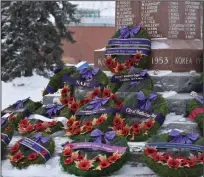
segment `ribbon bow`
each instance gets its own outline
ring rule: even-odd
[[[16,106],[15,110],[17,110],[21,108],[22,108],[25,103],[26,102],[27,102],[30,97],[27,98],[23,100],[20,100],[13,104],[15,105],[16,105]]]
[[[148,70],[147,69],[143,70],[137,70],[135,67],[131,67],[128,74],[139,74],[139,75],[144,77],[146,75]],[[140,81],[133,81],[129,84],[132,86],[132,85],[140,83]]]
[[[92,80],[93,79],[93,75],[94,76],[98,73],[99,69],[99,68],[90,69],[88,68],[84,68],[80,69],[80,74],[83,76],[81,77],[87,80]]]
[[[96,110],[101,108],[101,106],[102,106],[108,102],[110,98],[111,97],[104,98],[100,98],[96,96],[89,104],[86,108],[86,109],[91,110]]]
[[[110,141],[114,138],[116,134],[115,131],[109,131],[105,133],[102,133],[99,129],[95,129],[97,130],[92,131],[90,136],[95,138],[97,139],[93,142],[98,143],[102,143],[102,137],[104,137],[104,139],[106,143],[106,144],[110,144]]]
[[[121,38],[126,39],[130,37],[130,38],[134,38],[134,36],[138,33],[141,28],[141,25],[136,26],[131,28],[126,27],[128,26],[124,26],[120,28],[120,34],[119,38]]]
[[[173,137],[175,138],[169,142],[172,143],[188,144],[193,144],[193,141],[197,140],[199,136],[199,135],[198,133],[184,134],[179,131],[175,130],[170,130],[172,131],[168,134]]]
[[[57,111],[59,111],[65,107],[64,105],[57,105],[53,104],[49,104],[44,108],[48,109],[46,113],[47,114],[49,118],[53,116],[54,115],[56,115]]]
[[[41,132],[38,133],[31,139],[37,143],[39,143],[42,144],[40,143],[44,144],[50,141],[50,138],[48,137],[43,137]]]
[[[138,105],[140,109],[148,111],[149,109],[150,111],[151,105],[151,101],[155,100],[157,99],[157,95],[156,93],[152,93],[147,97],[146,98],[144,94],[141,90],[139,93],[138,91],[137,97],[138,101]]]

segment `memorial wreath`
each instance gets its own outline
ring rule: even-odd
[[[172,130],[168,133],[152,137],[148,142],[144,150],[143,159],[147,166],[151,168],[154,172],[161,176],[166,177],[197,177],[202,176],[203,172],[203,164],[204,160],[203,159],[204,155],[203,150],[204,152],[204,139],[200,137],[198,133],[191,133],[189,134],[181,132],[177,130]]]
[[[129,157],[129,150],[126,139],[122,137],[116,135],[114,131],[103,132],[98,129],[93,130],[86,138],[81,138],[80,142],[65,143],[63,151],[60,158],[60,162],[63,168],[66,172],[80,176],[87,177],[106,176],[117,171],[128,161]]]
[[[144,92],[142,91],[136,93],[130,94],[129,98],[125,99],[124,105],[120,110],[120,112],[115,115],[112,122],[112,128],[116,131],[118,135],[122,136],[127,137],[128,141],[144,141],[156,133],[163,123],[168,112],[168,106],[166,102],[162,96],[158,94],[145,90]]]
[[[38,164],[43,164],[45,163],[53,156],[55,148],[55,144],[53,140],[45,134],[43,134],[40,132],[36,134],[32,134],[31,136],[24,138],[20,139],[10,150],[10,161],[13,166],[18,168],[20,169],[25,168],[31,165]]]

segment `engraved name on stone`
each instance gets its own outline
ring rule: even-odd
[[[191,66],[192,62],[192,59],[189,57],[175,57],[175,64],[183,65],[187,65],[190,64]]]

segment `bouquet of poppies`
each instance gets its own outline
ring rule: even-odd
[[[60,158],[60,162],[64,171],[79,176],[89,177],[102,176],[106,176],[117,171],[128,161],[129,157],[129,149],[125,138],[117,136],[115,132],[113,131],[102,132],[101,130],[97,129],[93,131],[84,139],[84,137],[78,142],[67,143],[64,145],[64,149],[62,153]]]
[[[40,132],[36,134],[32,134],[31,136],[21,139],[18,141],[16,143],[10,150],[10,161],[13,166],[20,169],[25,168],[31,165],[38,164],[43,164],[45,163],[53,156],[55,148],[55,144],[53,140],[45,134],[43,134]]]
[[[13,128],[17,129],[18,124],[23,118],[28,116],[35,111],[40,107],[42,106],[41,102],[34,102],[29,98],[25,98],[27,99],[19,100],[17,102],[3,110],[1,113],[2,116],[1,121],[1,127],[10,126],[15,127]]]
[[[70,137],[71,138],[76,139],[80,137],[77,135],[83,135],[91,132],[93,129],[98,128],[102,129],[102,130],[106,129],[110,125],[113,120],[114,114],[115,113],[119,110],[122,105],[122,100],[118,99],[116,94],[111,93],[111,92],[109,88],[105,88],[102,92],[99,88],[95,88],[94,91],[93,91],[89,93],[87,98],[83,100],[85,101],[85,103],[73,116],[68,119],[67,124],[66,135]]]
[[[105,52],[106,57],[105,62],[106,66],[112,73],[119,74],[127,73],[132,66],[145,69],[148,68],[148,60],[151,50],[151,40],[146,30],[144,30],[139,24],[138,26],[130,25],[128,26],[124,26],[119,29],[112,38],[108,41],[108,45]]]
[[[151,138],[146,145],[143,156],[144,161],[153,171],[161,176],[166,177],[197,177],[202,176],[203,172],[203,164],[204,160],[203,159],[204,155],[203,150],[204,152],[204,139],[196,133],[187,133],[176,130],[171,130],[169,133],[158,135]]]
[[[153,135],[156,134],[157,131],[162,125],[168,112],[168,106],[166,102],[162,96],[156,93],[152,93],[148,90],[144,90],[144,92],[142,91],[135,93],[130,94],[128,98],[125,101],[123,106],[120,110],[120,112],[116,113],[113,119],[112,124],[112,128],[116,131],[118,135],[126,137],[129,141],[144,141],[146,140]]]
[[[61,69],[63,68],[57,68],[55,71],[55,75],[52,77],[51,78],[47,86],[43,91],[42,95],[44,96],[48,94],[52,94],[58,91],[58,89],[63,88],[64,84],[64,81],[62,79],[63,76],[67,76],[68,77],[74,73],[76,71],[75,68],[67,68]],[[70,95],[74,94],[73,93],[73,90],[71,86],[70,88]]]

